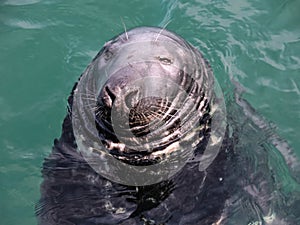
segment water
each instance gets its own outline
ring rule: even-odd
[[[258,136],[262,137],[263,141],[269,138],[273,145],[269,144],[262,151],[246,148],[245,153],[249,155],[249,161],[255,162],[257,171],[266,171],[265,167],[272,168],[273,177],[276,181],[275,190],[276,194],[284,197],[286,202],[281,201],[277,208],[288,211],[286,217],[292,217],[290,207],[299,223],[300,213],[292,199],[299,198],[299,186],[298,165],[290,155],[285,153],[290,151],[300,158],[300,141],[298,132],[300,128],[300,56],[300,16],[298,12],[300,2],[296,0],[285,1],[281,0],[267,1],[194,1],[111,1],[81,0],[77,1],[33,0],[3,0],[0,4],[0,72],[1,76],[0,89],[0,147],[1,151],[0,168],[0,223],[4,225],[17,224],[36,224],[34,213],[34,204],[40,198],[39,185],[42,181],[40,170],[43,160],[50,152],[54,138],[60,136],[62,120],[66,112],[66,100],[75,81],[104,43],[116,34],[124,31],[123,20],[127,28],[144,25],[155,26],[163,26],[168,23],[168,29],[175,31],[201,50],[210,63],[228,99],[228,106],[236,127],[253,120],[262,129],[258,131],[241,130],[242,146],[251,145],[251,141],[260,140]],[[250,220],[243,220],[237,215],[232,215],[232,224],[247,224]],[[255,110],[253,113],[243,99],[247,100]],[[235,101],[233,96],[242,97],[241,101]],[[238,105],[242,106],[243,111],[247,116],[242,115]],[[255,209],[244,205],[246,211]]]

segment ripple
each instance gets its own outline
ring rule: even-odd
[[[292,79],[290,79],[294,87],[293,91],[294,89],[294,93],[295,91],[300,97],[300,91],[298,86],[294,79],[290,78]]]
[[[290,93],[291,92],[295,93],[299,95],[300,93],[298,86],[294,80],[292,79],[290,79],[291,83],[290,85],[285,84],[285,86],[289,86],[286,88],[282,87],[283,85],[275,80],[274,80],[270,78],[263,77],[259,77],[258,79],[257,77],[257,84],[261,85],[262,86],[268,87],[280,92],[286,93]]]
[[[35,4],[40,2],[40,0],[6,0],[4,3],[4,5],[19,6],[26,5],[30,5]]]
[[[299,62],[299,58],[296,52],[292,51],[296,44],[299,44],[299,34],[292,32],[283,31],[275,34],[269,34],[267,40],[262,40],[255,43],[257,48],[260,52],[261,55],[260,60],[265,63],[269,64],[270,66],[279,70],[284,71],[289,69],[292,67],[297,70],[300,66],[296,63]]]
[[[164,17],[160,23],[159,26],[162,27],[166,26],[172,19],[172,17],[174,9],[178,7],[178,0],[174,0],[170,1],[163,0],[162,4],[168,3],[167,4],[166,9],[167,7],[167,12],[166,12]]]
[[[5,22],[5,24],[12,27],[16,27],[24,29],[41,29],[47,27],[47,25],[42,23],[38,23],[26,20],[21,20],[11,19],[13,20],[9,20]]]

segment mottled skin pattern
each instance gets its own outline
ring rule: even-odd
[[[93,170],[76,149],[76,144],[72,126],[72,110],[73,92],[76,87],[76,83],[68,100],[70,108],[63,122],[61,138],[55,140],[52,152],[45,160],[42,171],[43,181],[41,188],[41,198],[36,207],[36,213],[40,225],[54,225],[75,224],[80,225],[113,224],[148,224],[175,224],[194,225],[221,224],[222,218],[226,216],[225,204],[230,195],[235,189],[235,183],[232,179],[232,165],[235,159],[232,146],[234,141],[226,133],[220,152],[214,161],[204,173],[199,171],[198,162],[189,162],[174,176],[170,179],[153,185],[136,187],[114,183],[104,178]],[[208,130],[203,141],[195,151],[195,154],[201,154],[207,143],[209,136]],[[96,57],[100,57],[103,50]]]
[[[139,187],[126,186],[110,182],[95,172],[85,161],[76,150],[75,138],[72,131],[71,110],[64,120],[62,134],[59,140],[55,140],[52,152],[44,162],[42,172],[44,180],[41,186],[41,198],[37,208],[39,224],[80,224],[84,225],[105,224],[198,224],[212,224],[218,221],[223,211],[225,202],[234,187],[230,180],[230,165],[234,159],[231,150],[231,139],[226,139],[219,154],[207,171],[206,178],[203,183],[203,172],[199,172],[197,163],[189,163],[172,179],[154,185]],[[69,99],[69,104],[72,105],[72,94]]]

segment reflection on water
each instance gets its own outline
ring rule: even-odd
[[[38,205],[39,215],[50,221],[60,216],[66,220],[77,215],[73,222],[83,223],[79,215],[85,215],[90,224],[121,221],[125,224],[134,224],[136,220],[143,224],[155,224],[154,220],[178,224],[197,224],[199,218],[209,214],[223,216],[228,224],[300,224],[299,193],[299,164],[295,154],[300,156],[299,124],[300,94],[299,78],[300,62],[299,53],[300,49],[299,12],[299,1],[258,1],[254,0],[232,1],[141,1],[71,1],[6,0],[0,3],[0,50],[2,82],[0,82],[0,137],[1,165],[0,170],[1,186],[1,208],[3,224],[35,224],[34,201],[39,200],[40,166],[42,161],[50,152],[52,139],[59,135],[67,93],[101,45],[113,35],[123,31],[122,18],[127,28],[144,25],[163,26],[169,22],[168,29],[175,31],[200,49],[210,62],[215,74],[225,93],[227,104],[231,157],[224,170],[219,171],[221,180],[211,180],[210,187],[202,185],[204,174],[195,172],[193,165],[175,180],[155,186],[138,189],[120,186],[105,180],[93,173],[84,162],[73,160],[71,156],[57,164],[50,162],[44,166],[44,173],[57,178],[43,187],[52,190],[52,196]],[[224,211],[219,206],[225,204]],[[216,206],[215,211],[208,206]]]

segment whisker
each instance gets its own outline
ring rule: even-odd
[[[126,26],[124,22],[122,17],[120,17],[122,23],[124,28],[127,41],[129,40],[129,37],[127,31]]]
[[[156,116],[156,118],[160,118],[159,119],[163,117],[161,116],[166,117],[175,118],[176,116],[166,112],[162,112],[161,110],[161,113],[155,112],[151,112],[152,115]]]
[[[98,104],[90,103],[85,103],[84,106],[86,109],[88,107],[93,109],[100,106],[96,105]]]
[[[96,96],[91,90],[90,93],[84,93],[86,92],[78,93],[82,95],[87,95],[95,97]]]
[[[96,99],[96,95],[92,94],[84,93],[79,93],[80,97],[87,97]]]
[[[138,74],[143,75],[140,71],[135,68],[131,63],[128,63],[129,66],[135,70]]]
[[[93,97],[86,97],[82,96],[80,97],[84,100],[91,100],[97,102],[97,99]]]
[[[88,93],[88,94],[96,96],[95,92],[87,88],[86,90]]]
[[[95,115],[98,116],[102,117],[104,115],[104,111],[102,110],[98,110]]]
[[[171,18],[162,28],[160,32],[158,34],[155,40],[155,42],[156,42],[161,34],[172,20]]]

